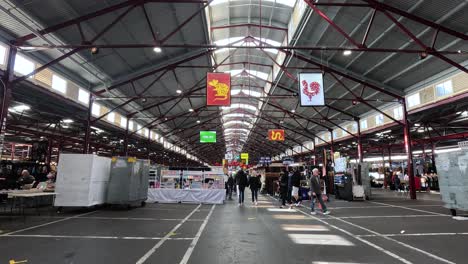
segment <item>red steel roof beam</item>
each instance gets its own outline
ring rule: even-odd
[[[304,0],[314,11],[315,12],[326,21],[334,28],[344,37],[355,46],[359,48],[364,48],[364,46],[356,41],[350,36],[339,26],[331,19],[316,6],[312,1],[308,0]]]

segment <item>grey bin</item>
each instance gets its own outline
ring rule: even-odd
[[[148,160],[140,160],[130,157],[115,157],[112,159],[111,166],[110,177],[108,186],[107,199],[107,204],[124,205],[130,206],[139,203],[143,206],[147,198],[148,186],[148,177],[150,164]]]

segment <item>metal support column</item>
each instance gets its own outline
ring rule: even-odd
[[[384,176],[384,187],[386,190],[388,186],[387,181],[387,175],[385,167],[385,156],[384,149],[383,147],[381,148],[382,152],[382,169]]]
[[[51,161],[52,157],[53,143],[53,142],[52,138],[49,138],[48,141],[48,148],[47,153],[46,164],[50,166]]]
[[[362,145],[361,134],[360,119],[358,119],[356,120],[357,124],[357,128],[358,140],[357,144],[358,156],[358,162],[361,163],[363,162],[363,152]]]
[[[412,200],[416,199],[415,178],[414,179],[413,164],[412,146],[411,142],[410,125],[408,118],[408,114],[405,100],[402,101],[403,111],[404,133],[404,142],[405,148],[407,155],[407,173],[409,177],[410,197]]]
[[[91,127],[92,109],[94,101],[94,95],[90,92],[89,98],[88,113],[85,131],[85,139],[83,148],[83,152],[84,154],[88,154],[90,151],[90,143],[91,131]]]
[[[13,84],[12,82],[14,78],[14,67],[17,51],[16,47],[10,46],[8,55],[7,66],[4,77],[1,82],[3,87],[1,104],[0,115],[0,157],[3,152],[5,133],[6,133],[6,123],[8,114],[8,110],[12,96],[12,92]]]
[[[127,116],[126,123],[126,127],[124,140],[123,144],[124,144],[123,152],[123,156],[128,156],[128,137],[130,118],[131,117]]]
[[[388,150],[389,160],[388,158],[389,162],[389,169],[392,173],[393,170],[392,169],[392,159],[391,157],[392,153],[391,149],[391,145],[388,146]]]
[[[15,143],[11,143],[11,160],[13,161],[15,158],[16,147]]]
[[[433,141],[431,141],[431,145],[432,151],[431,159],[433,171],[435,173],[437,173],[436,163],[435,162],[435,145]]]
[[[317,164],[317,155],[315,143],[315,139],[311,142],[313,142],[313,154],[314,156],[313,161],[313,165],[316,166]]]
[[[334,163],[334,143],[333,130],[329,130],[330,134],[331,141],[330,144],[331,142],[330,148],[331,162]]]
[[[64,143],[62,139],[59,141],[58,148],[58,150],[56,162],[57,164],[59,163],[60,153],[61,153],[63,149],[63,145]]]

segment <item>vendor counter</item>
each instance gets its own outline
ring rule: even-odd
[[[225,189],[169,189],[157,188],[159,189],[149,188],[148,191],[148,197],[147,202],[149,203],[153,202],[164,203],[191,203],[214,204],[223,204],[225,199],[226,191]]]

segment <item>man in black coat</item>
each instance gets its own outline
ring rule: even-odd
[[[248,185],[248,181],[246,173],[241,169],[237,172],[235,179],[236,184],[238,188],[239,194],[238,192],[239,202],[239,206],[243,205],[244,201],[244,195],[245,187],[249,186]]]
[[[228,195],[228,199],[231,200],[232,200],[232,194],[234,186],[234,177],[233,179],[232,174],[230,174],[227,181]]]
[[[291,184],[292,188],[291,189],[291,195],[293,200],[294,198],[295,206],[300,206],[301,203],[299,197],[299,192],[301,177],[301,175],[298,169],[296,167],[291,177]]]
[[[285,167],[282,172],[279,180],[280,190],[280,195],[282,202],[280,208],[282,208],[286,205],[286,201],[288,196],[288,183],[289,179],[288,174],[288,172]]]
[[[315,167],[312,172],[313,172],[311,179],[311,186],[310,184],[311,192],[311,197],[315,197],[312,199],[311,208],[311,214],[315,215],[316,213],[314,209],[316,200],[318,200],[322,207],[322,213],[326,215],[330,214],[330,212],[327,208],[323,200],[322,195],[320,180],[319,174],[319,170]]]
[[[260,175],[256,176],[252,175],[249,179],[249,184],[252,194],[252,203],[255,203],[253,204],[258,205],[258,190],[259,190],[261,186]]]

